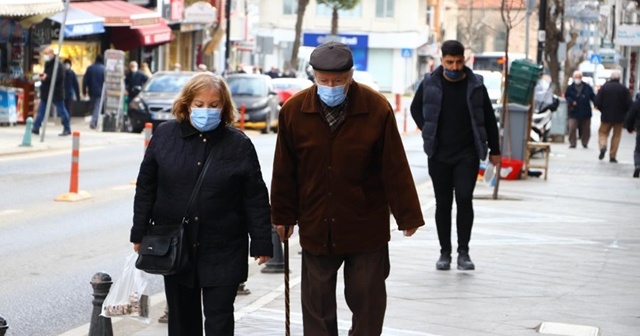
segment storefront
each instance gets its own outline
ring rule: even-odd
[[[170,69],[178,62],[183,70],[195,70],[199,64],[206,64],[210,69],[212,65],[206,62],[204,58],[203,49],[204,42],[210,38],[210,31],[213,25],[217,23],[218,14],[216,8],[206,1],[187,1],[184,11],[184,17],[180,16],[177,21],[172,22],[172,27],[175,38],[170,44],[166,51],[166,68]]]
[[[152,70],[157,70],[159,66],[153,56],[153,51],[159,46],[169,42],[174,38],[171,30],[159,13],[124,1],[94,1],[74,3],[71,6],[104,18],[104,25],[106,32],[102,41],[102,49],[117,49],[127,52],[127,59],[142,62],[147,62]]]
[[[30,46],[30,27],[35,24],[44,20],[47,15],[62,11],[64,7],[62,1],[58,0],[0,0],[0,87],[4,93],[1,95],[11,99],[2,99],[5,103],[9,102],[11,106],[0,106],[0,122],[24,122],[27,117],[33,115],[35,95],[34,83],[31,79],[32,69],[32,56],[34,52]]]

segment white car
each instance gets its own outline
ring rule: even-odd
[[[499,104],[502,98],[503,88],[503,77],[501,72],[495,71],[489,71],[479,70],[474,72],[474,74],[481,75],[483,78],[483,83],[485,86],[492,104]]]
[[[380,89],[378,84],[373,80],[373,78],[370,73],[369,73],[365,71],[361,71],[355,70],[353,74],[353,79],[360,84],[362,84],[366,85],[370,87],[374,90],[379,92]]]

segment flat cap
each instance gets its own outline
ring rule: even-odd
[[[353,66],[353,57],[350,48],[345,44],[333,41],[329,41],[316,47],[311,54],[309,64],[312,66],[314,70],[332,72],[345,72],[350,70]]]

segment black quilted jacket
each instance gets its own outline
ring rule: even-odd
[[[184,215],[188,201],[198,176],[210,151],[214,151],[211,164],[207,172],[198,197],[189,213],[190,221],[187,231],[193,227],[193,223],[199,223],[197,242],[191,240],[193,267],[183,274],[174,275],[175,280],[190,286],[196,284],[195,274],[199,275],[197,281],[201,287],[237,284],[246,280],[248,271],[248,256],[272,256],[270,209],[267,189],[263,180],[255,148],[249,138],[240,131],[222,125],[210,132],[200,133],[187,122],[178,123],[174,120],[161,124],[154,133],[140,167],[135,193],[133,225],[130,238],[130,242],[140,242],[151,221],[158,225],[177,225]]]

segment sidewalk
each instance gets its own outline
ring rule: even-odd
[[[637,283],[640,278],[640,180],[632,179],[634,136],[624,132],[616,164],[598,160],[597,137],[598,117],[594,115],[590,148],[569,149],[567,143],[552,144],[548,181],[538,178],[501,182],[499,200],[491,200],[492,189],[479,182],[475,194],[475,221],[470,253],[476,265],[476,271],[435,271],[435,264],[439,251],[434,221],[435,204],[430,183],[419,185],[418,189],[427,225],[410,238],[404,238],[391,224],[392,238],[390,244],[391,273],[387,282],[388,300],[384,336],[469,336],[572,335],[630,336],[639,334],[640,290]],[[252,293],[236,299],[236,335],[263,336],[284,334],[283,274],[263,274],[252,260],[246,286]],[[71,149],[71,137],[58,137],[61,127],[49,125],[44,144],[37,138],[32,139],[33,148],[18,147],[26,127],[0,127],[0,158],[13,154]],[[148,325],[130,319],[113,319],[115,336],[145,336],[166,335],[166,325],[156,323],[166,304],[160,292],[151,298],[152,323]],[[83,118],[72,118],[72,129],[81,131],[81,146],[101,146],[116,142],[144,143],[143,134],[107,133],[90,130]],[[291,335],[302,335],[300,299],[300,261],[298,239],[291,239]],[[342,279],[338,280],[337,292],[340,335],[347,335],[351,316],[343,297]],[[67,336],[86,335],[89,328],[85,325],[63,334]],[[421,151],[421,141],[408,141],[407,150]],[[404,137],[420,137],[417,132],[409,132]]]
[[[46,131],[43,142],[39,135],[31,134],[31,146],[24,147],[20,146],[23,142],[26,129],[26,125],[6,126],[0,127],[0,157],[11,155],[64,150],[71,152],[73,136],[59,136],[58,134],[62,132],[62,127],[60,123],[60,119],[56,118],[55,122],[50,118],[46,126]],[[93,130],[89,128],[89,120],[84,117],[72,117],[70,122],[72,131],[79,131],[81,148],[97,146],[104,146],[117,143],[132,143],[139,142],[141,146],[144,146],[144,134],[139,134],[115,132],[102,132],[98,130]],[[42,135],[44,127],[40,129]]]

